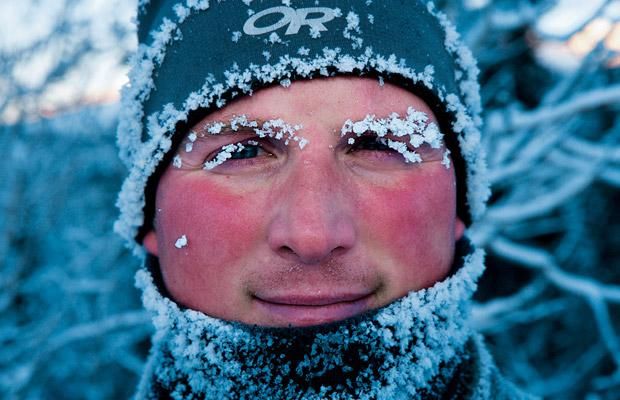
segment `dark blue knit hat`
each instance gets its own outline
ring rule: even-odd
[[[247,95],[260,88],[276,84],[288,85],[293,80],[336,75],[369,76],[396,84],[414,92],[425,100],[437,115],[456,166],[458,214],[468,224],[482,213],[489,193],[478,127],[480,106],[476,66],[470,51],[460,44],[458,35],[444,15],[436,11],[432,3],[415,0],[252,0],[222,0],[209,2],[205,0],[142,0],[139,5],[138,22],[139,45],[129,77],[130,81],[122,93],[123,104],[118,136],[121,157],[131,170],[117,201],[122,214],[114,228],[131,243],[140,242],[142,234],[149,228],[154,199],[148,188],[156,183],[158,169],[185,130],[178,128],[198,114],[222,107],[232,98]]]

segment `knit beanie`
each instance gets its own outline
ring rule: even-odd
[[[457,181],[457,214],[468,225],[483,213],[489,192],[480,140],[480,104],[477,67],[470,51],[460,43],[459,36],[444,14],[436,10],[432,2],[420,0],[219,0],[140,0],[137,20],[139,46],[132,60],[128,84],[123,88],[118,137],[121,158],[130,170],[116,202],[121,214],[114,228],[139,253],[143,251],[140,245],[142,238],[152,227],[157,182],[180,141],[190,127],[211,111],[223,107],[232,99],[253,94],[255,90],[274,85],[290,86],[291,81],[334,76],[375,77],[380,84],[388,82],[405,88],[423,99],[435,113],[455,166]]]

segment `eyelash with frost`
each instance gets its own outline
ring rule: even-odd
[[[222,133],[222,130],[228,126],[233,131],[239,131],[240,128],[251,128],[256,135],[261,138],[269,137],[278,140],[284,140],[285,145],[289,144],[291,140],[298,143],[298,146],[303,150],[310,140],[297,135],[297,132],[302,129],[302,125],[292,125],[288,124],[281,119],[274,119],[263,122],[260,126],[258,122],[254,120],[249,120],[246,115],[240,115],[232,117],[228,124],[220,121],[213,122],[204,127],[201,136],[205,134],[216,135]],[[246,147],[241,143],[229,144],[222,147],[213,160],[204,163],[204,170],[210,170],[222,164],[227,160],[231,158],[233,153],[242,151]],[[186,145],[186,152],[191,151],[191,146],[188,148],[197,139],[197,135],[193,130],[188,137],[189,141]],[[173,159],[173,165],[180,168],[181,160],[178,156]],[[257,141],[252,140],[247,142],[250,145],[258,145]]]
[[[407,163],[423,162],[420,155],[414,151],[409,151],[407,143],[384,138],[387,134],[391,134],[396,137],[409,137],[409,142],[414,148],[418,148],[425,143],[429,144],[431,148],[438,149],[443,145],[443,135],[439,130],[438,126],[433,122],[429,122],[428,114],[420,111],[416,111],[413,107],[408,107],[406,118],[401,118],[398,113],[393,113],[387,118],[378,118],[374,115],[368,115],[362,120],[358,121],[346,120],[341,130],[341,138],[352,133],[359,137],[363,135],[367,132],[372,132],[376,134],[383,144],[403,155]],[[443,165],[449,168],[449,151],[445,150],[442,162]],[[350,138],[347,143],[354,144],[354,138]]]

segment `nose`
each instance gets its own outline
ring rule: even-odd
[[[351,194],[345,194],[346,188],[342,179],[334,168],[329,166],[329,161],[313,162],[306,160],[299,163],[283,183],[275,198],[276,211],[269,226],[268,239],[270,248],[280,256],[292,262],[309,265],[325,263],[332,257],[344,254],[354,246],[356,239],[356,229],[350,205],[352,201]]]

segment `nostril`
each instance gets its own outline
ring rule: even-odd
[[[295,255],[295,251],[291,248],[288,246],[281,246],[280,249],[279,249],[282,255],[287,256]]]

